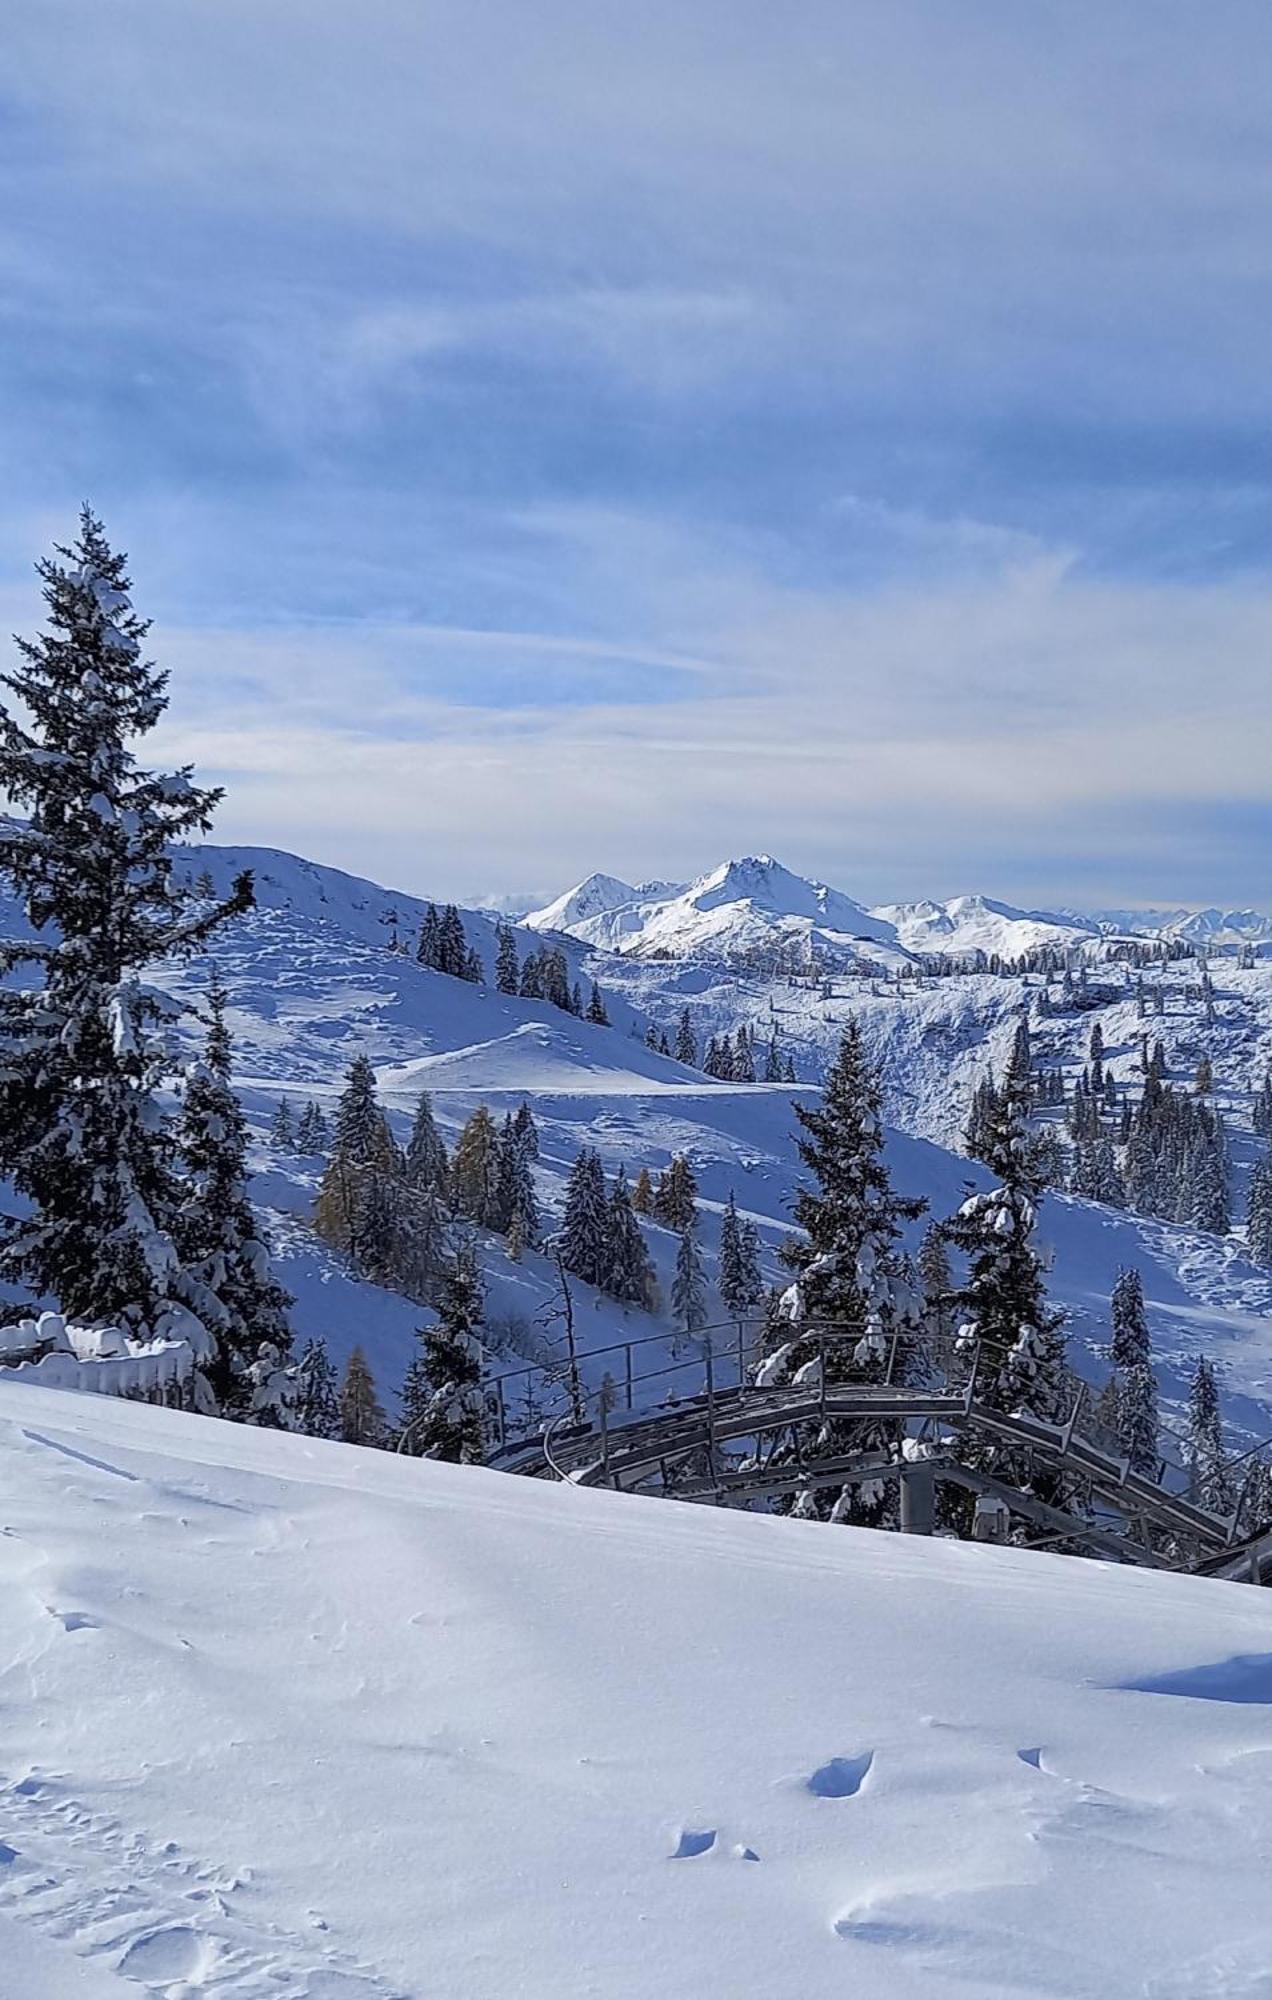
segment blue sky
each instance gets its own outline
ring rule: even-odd
[[[37,616],[29,564],[88,496],[126,548],[175,691],[162,747],[227,783],[220,837],[283,844],[421,890],[553,890],[593,867],[631,876],[691,874],[729,852],[764,849],[869,901],[980,890],[1029,902],[1268,902],[1272,782],[1272,16],[1265,5],[978,0],[642,0],[361,0],[43,0],[6,15],[0,46],[0,614],[21,630]]]

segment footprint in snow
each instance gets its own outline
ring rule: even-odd
[[[852,1757],[835,1757],[816,1769],[806,1781],[808,1791],[820,1798],[839,1799],[856,1796],[861,1790],[873,1766],[874,1752],[868,1751]]]

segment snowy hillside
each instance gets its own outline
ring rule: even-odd
[[[272,1146],[267,1133],[277,1101],[334,1103],[354,1053],[367,1053],[401,1138],[420,1089],[429,1089],[447,1141],[482,1101],[499,1117],[528,1099],[541,1129],[536,1188],[548,1228],[561,1213],[566,1176],[581,1146],[596,1145],[608,1169],[660,1171],[677,1151],[690,1157],[701,1188],[703,1257],[712,1283],[720,1213],[730,1191],[759,1230],[766,1276],[775,1277],[798,1177],[789,1086],[715,1082],[645,1046],[645,1023],[671,1030],[687,1005],[700,1042],[749,1022],[761,1046],[774,1030],[805,1081],[819,1077],[847,1018],[857,1018],[885,1077],[893,1173],[901,1189],[927,1197],[932,1215],[950,1214],[977,1171],[958,1151],[973,1086],[990,1064],[1001,1071],[1022,1005],[1036,1001],[1038,981],[980,976],[895,982],[844,973],[810,983],[722,965],[598,951],[565,937],[572,976],[600,979],[615,1026],[600,1029],[552,1007],[437,974],[388,948],[393,910],[409,944],[424,903],[283,854],[207,846],[184,862],[193,881],[206,867],[219,889],[245,864],[257,867],[259,908],[220,938],[215,959],[228,988],[239,1086],[256,1130],[254,1194],[265,1210],[301,1336],[322,1332],[339,1362],[361,1341],[388,1401],[402,1378],[421,1314],[403,1298],[352,1279],[318,1244],[309,1225],[321,1161]],[[1048,1198],[1041,1233],[1054,1258],[1052,1292],[1069,1313],[1074,1360],[1098,1378],[1108,1334],[1108,1297],[1121,1264],[1142,1267],[1164,1396],[1176,1410],[1198,1351],[1222,1363],[1229,1420],[1250,1438],[1272,1431],[1272,1278],[1246,1261],[1240,1236],[1211,1238],[1066,1197]],[[1153,1030],[1164,1033],[1186,1078],[1202,1044],[1211,1054],[1237,1157],[1238,1214],[1248,1169],[1250,1096],[1272,1058],[1272,966],[1217,965],[1216,1021],[1201,1024],[1186,963],[1163,973],[1167,1012]],[[507,1368],[560,1342],[554,1267],[535,1252],[512,1264],[500,1237],[480,1242],[491,1347]],[[1129,975],[1114,973],[1104,1006],[1034,1024],[1038,1061],[1077,1074],[1094,1019],[1101,1021],[1111,1072],[1132,1086],[1141,1030]],[[581,1287],[580,1344],[593,1351],[660,1333],[674,1342],[666,1310],[652,1317]],[[649,1223],[646,1236],[666,1301],[678,1239]],[[208,967],[200,962],[162,978],[197,1007]],[[465,931],[490,970],[495,935],[490,921],[469,911]],[[731,916],[739,873],[722,869],[716,886]],[[769,893],[794,901],[789,886],[768,872]],[[528,927],[518,933],[523,952],[541,941]]]
[[[775,1279],[798,1177],[789,1086],[717,1082],[645,1046],[646,1022],[670,1032],[687,1006],[699,1042],[748,1022],[761,1048],[774,1031],[806,1087],[820,1075],[846,1020],[856,1017],[884,1073],[894,1176],[902,1190],[927,1197],[932,1215],[950,1214],[976,1171],[958,1150],[973,1086],[990,1064],[1001,1071],[1022,1004],[1037,1001],[1038,981],[981,976],[896,982],[842,974],[809,983],[716,964],[596,952],[567,937],[571,976],[600,978],[614,1026],[596,1027],[541,1001],[524,1000],[427,970],[389,944],[394,930],[410,946],[424,903],[278,852],[205,847],[182,858],[191,882],[207,871],[219,889],[246,863],[257,870],[259,908],[219,938],[215,960],[228,988],[238,1084],[254,1128],[254,1196],[264,1211],[300,1338],[322,1333],[338,1363],[360,1341],[390,1405],[412,1352],[420,1311],[399,1295],[356,1281],[315,1239],[310,1217],[322,1161],[269,1142],[277,1102],[334,1104],[355,1053],[369,1056],[400,1138],[420,1090],[428,1088],[448,1142],[482,1101],[500,1118],[526,1098],[541,1128],[535,1177],[546,1228],[560,1216],[568,1171],[582,1146],[597,1146],[608,1171],[660,1171],[678,1151],[690,1157],[701,1189],[701,1238],[708,1283],[713,1286],[720,1213],[731,1190],[759,1233],[766,1279]],[[1142,1267],[1164,1395],[1174,1409],[1199,1351],[1222,1363],[1226,1413],[1242,1435],[1272,1431],[1272,1278],[1245,1259],[1241,1237],[1208,1237],[1061,1196],[1044,1204],[1041,1236],[1054,1254],[1051,1290],[1068,1312],[1074,1359],[1098,1379],[1108,1336],[1108,1295],[1122,1263]],[[1200,1047],[1210,1052],[1236,1156],[1237,1216],[1243,1215],[1251,1094],[1272,1058],[1272,967],[1241,968],[1217,964],[1215,1022],[1204,1025],[1189,994],[1190,965],[1166,969],[1161,1031],[1185,1080]],[[486,1288],[488,1341],[501,1367],[560,1347],[556,1270],[535,1251],[514,1264],[497,1236],[478,1244]],[[1113,1076],[1133,1087],[1141,1030],[1131,984],[1115,976],[1100,1007],[1034,1024],[1039,1062],[1078,1073],[1093,1020],[1100,1020]],[[674,1344],[666,1306],[678,1238],[650,1222],[645,1231],[665,1303],[653,1316],[579,1286],[581,1345],[591,1352],[655,1335]],[[194,1008],[201,1006],[209,967],[202,961],[159,976]],[[492,922],[469,911],[464,928],[489,973],[495,944]],[[523,954],[542,940],[529,928],[518,933]],[[611,1354],[589,1370],[594,1384],[615,1363]],[[189,1017],[188,1046],[198,1045],[198,1020]]]
[[[105,2000],[139,1990],[172,2000],[535,2000],[851,1994],[900,2000],[1003,1996],[1185,2000],[1264,1992],[1272,1942],[1265,1877],[1272,1822],[1265,1715],[1272,1693],[1266,1602],[1257,1591],[1039,1555],[890,1537],[548,1486],[0,1382],[6,1528],[0,1539],[0,1676],[17,1697],[0,1705],[0,1988],[10,2000]]]

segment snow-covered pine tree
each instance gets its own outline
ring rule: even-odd
[[[446,1146],[437,1128],[429,1095],[425,1090],[418,1099],[405,1155],[405,1177],[409,1187],[417,1191],[431,1191],[444,1200],[448,1192],[449,1164]]]
[[[881,1371],[892,1333],[912,1327],[918,1312],[899,1248],[903,1222],[920,1216],[926,1203],[895,1194],[883,1155],[882,1092],[879,1074],[867,1056],[857,1022],[848,1022],[817,1107],[796,1104],[799,1155],[813,1182],[801,1185],[793,1209],[805,1239],[791,1243],[782,1254],[796,1276],[786,1298],[793,1329],[808,1325],[810,1333],[796,1337],[789,1363],[793,1371],[823,1347],[811,1328],[822,1327],[828,1380],[865,1380]]]
[[[1065,1390],[1063,1316],[1047,1307],[1042,1261],[1032,1242],[1041,1187],[1027,1133],[1027,1098],[1010,1071],[987,1116],[983,1137],[983,1159],[1001,1184],[987,1192],[970,1196],[942,1232],[968,1259],[968,1279],[955,1298],[965,1317],[959,1342],[977,1357],[977,1398],[998,1407],[1022,1406],[1049,1420],[1061,1416]]]
[[[484,1456],[484,1402],[482,1388],[482,1352],[478,1331],[482,1318],[481,1287],[474,1257],[467,1248],[459,1253],[438,1302],[436,1323],[419,1331],[420,1352],[410,1365],[403,1388],[401,1437],[403,1452],[456,1464],[480,1464]]]
[[[387,1436],[387,1421],[378,1397],[373,1377],[361,1346],[357,1344],[351,1353],[339,1397],[340,1435],[345,1442],[371,1447],[383,1446]]]
[[[765,1289],[760,1266],[760,1243],[757,1225],[748,1217],[742,1219],[739,1232],[740,1246],[740,1293],[746,1314],[753,1314],[763,1297]]]
[[[634,1211],[639,1215],[645,1217],[653,1216],[654,1194],[652,1183],[647,1166],[642,1165],[633,1188],[632,1203]]]
[[[161,775],[141,768],[132,745],[154,728],[166,706],[166,675],[141,655],[148,627],[132,610],[125,559],[111,550],[99,520],[85,507],[77,541],[38,565],[50,628],[33,640],[19,640],[20,663],[3,679],[22,711],[0,705],[0,792],[28,818],[0,821],[0,871],[24,910],[31,936],[0,945],[0,976],[28,967],[28,977],[0,985],[0,1148],[7,1176],[29,1206],[0,1231],[0,1275],[53,1297],[67,1316],[126,1324],[132,1332],[184,1331],[205,1346],[182,1301],[182,1272],[172,1233],[178,1201],[171,1126],[155,1095],[172,1068],[165,1029],[171,1011],[142,978],[147,966],[198,950],[224,922],[252,906],[251,877],[240,876],[226,900],[192,907],[173,882],[170,846],[209,826],[220,792],[196,787],[188,769]]]
[[[501,1131],[497,1164],[499,1225],[506,1235],[516,1231],[519,1249],[536,1243],[539,1235],[539,1213],[529,1155],[524,1138],[512,1115],[507,1114]]]
[[[894,1193],[883,1153],[882,1090],[878,1071],[868,1058],[857,1022],[848,1022],[817,1106],[796,1105],[799,1156],[811,1179],[801,1185],[793,1208],[803,1234],[782,1253],[795,1276],[783,1302],[791,1333],[786,1347],[765,1361],[762,1380],[774,1386],[824,1372],[826,1382],[881,1380],[890,1360],[899,1381],[914,1364],[918,1341],[918,1302],[909,1282],[901,1243],[903,1222],[919,1217],[926,1203]],[[810,1427],[809,1451],[899,1450],[900,1440],[895,1424],[833,1421]],[[878,1525],[887,1506],[886,1489],[854,1488],[803,1498],[798,1509]]]
[[[326,1120],[318,1103],[311,1099],[306,1104],[297,1124],[295,1138],[296,1150],[302,1155],[312,1157],[324,1152],[328,1142]]]
[[[697,1042],[692,1023],[690,1010],[687,1006],[682,1009],[678,1022],[674,1052],[676,1060],[691,1067],[697,1067],[698,1053]]]
[[[1112,1335],[1109,1354],[1113,1370],[1115,1425],[1118,1441],[1135,1471],[1155,1477],[1158,1461],[1158,1416],[1156,1387],[1152,1369],[1151,1344],[1139,1271],[1133,1268],[1120,1271],[1111,1296]]]
[[[442,970],[441,959],[441,942],[439,913],[434,903],[429,901],[422,921],[416,956],[419,963],[431,970]]]
[[[449,975],[461,979],[466,976],[468,949],[463,923],[456,905],[448,903],[441,913],[438,936],[440,970]]]
[[[609,1026],[610,1022],[599,985],[594,980],[591,985],[590,995],[586,1011],[586,1018],[592,1025]]]
[[[766,1049],[763,1080],[768,1083],[780,1083],[783,1079],[783,1070],[776,1029],[771,1035]]]
[[[969,1157],[983,1162],[998,1096],[992,1072],[987,1072],[977,1083],[973,1091],[967,1123],[964,1133],[964,1144]]]
[[[1202,1138],[1193,1149],[1187,1181],[1188,1210],[1181,1219],[1204,1231],[1221,1235],[1228,1233],[1231,1223],[1226,1167],[1219,1146]]]
[[[320,1238],[336,1251],[351,1258],[357,1270],[374,1281],[391,1282],[397,1253],[393,1246],[400,1219],[398,1197],[402,1180],[402,1161],[377,1098],[374,1070],[364,1054],[352,1061],[335,1115],[332,1154],[321,1180],[315,1202],[315,1228]]]
[[[501,923],[497,930],[495,981],[497,991],[506,995],[517,996],[519,983],[519,967],[516,937],[512,927],[506,923]]]
[[[246,1374],[247,1397],[244,1420],[254,1426],[279,1430],[296,1430],[295,1388],[293,1371],[287,1366],[284,1354],[274,1342],[265,1341],[260,1347]]]
[[[609,1197],[607,1217],[607,1253],[602,1284],[604,1289],[622,1302],[634,1304],[646,1310],[652,1308],[655,1292],[655,1279],[642,1232],[633,1208],[625,1171],[620,1165]]]
[[[215,1336],[216,1352],[203,1366],[219,1405],[229,1413],[243,1412],[251,1400],[249,1372],[266,1344],[275,1352],[279,1369],[290,1348],[289,1295],[271,1272],[268,1245],[246,1195],[247,1123],[231,1082],[232,1048],[226,1021],[224,990],[214,972],[207,991],[208,1027],[203,1059],[188,1075],[178,1133],[182,1195],[174,1226],[175,1243],[187,1274],[187,1295],[201,1320]],[[265,1405],[257,1394],[257,1412]]]
[[[451,1162],[450,1181],[451,1196],[456,1212],[480,1227],[498,1229],[501,1225],[499,1174],[499,1136],[488,1107],[482,1104],[475,1109],[459,1135]]]
[[[696,1336],[707,1323],[707,1296],[705,1280],[695,1232],[691,1227],[685,1230],[680,1237],[671,1295],[672,1314],[679,1327],[689,1336]]]
[[[1272,1154],[1264,1152],[1256,1164],[1251,1177],[1247,1225],[1248,1246],[1251,1257],[1263,1266],[1272,1266]]]
[[[513,1128],[528,1159],[537,1161],[540,1152],[538,1131],[531,1109],[526,1101],[522,1100],[513,1118]]]
[[[308,1436],[330,1439],[340,1438],[342,1430],[341,1409],[336,1374],[322,1337],[313,1337],[307,1343],[296,1366],[294,1392],[294,1427]]]
[[[1206,1356],[1199,1356],[1191,1383],[1187,1411],[1184,1455],[1189,1471],[1191,1496],[1200,1505],[1221,1516],[1230,1515],[1235,1504],[1233,1488],[1226,1469],[1221,1412],[1215,1371]]]
[[[585,1146],[576,1158],[567,1183],[559,1250],[565,1270],[593,1285],[604,1286],[610,1264],[609,1241],[609,1207],[600,1155],[593,1149]]]
[[[271,1143],[279,1150],[289,1152],[296,1149],[298,1145],[298,1135],[289,1100],[285,1098],[281,1098],[276,1109],[270,1132]]]
[[[717,1288],[725,1313],[734,1318],[741,1318],[747,1309],[743,1292],[741,1226],[737,1212],[734,1192],[730,1190],[722,1216],[720,1226],[717,1271]]]

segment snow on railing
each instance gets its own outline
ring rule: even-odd
[[[40,1386],[71,1389],[109,1395],[153,1395],[188,1381],[195,1366],[195,1351],[189,1340],[165,1338],[138,1342],[118,1327],[68,1325],[59,1313],[46,1312],[0,1327],[0,1373],[6,1379],[24,1380]]]

